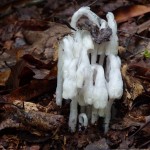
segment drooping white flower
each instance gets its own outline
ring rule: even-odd
[[[95,84],[93,90],[93,105],[96,109],[101,108],[102,108],[102,109],[106,107],[108,100],[108,94],[107,90],[105,77],[104,74],[104,70],[102,66],[100,65],[96,65],[94,66],[95,68],[96,76],[95,80]]]
[[[106,65],[106,73],[107,87],[108,91],[109,99],[107,106],[105,110],[105,134],[108,130],[109,124],[111,116],[111,108],[113,103],[115,99],[120,99],[123,93],[123,82],[120,69],[121,65],[121,61],[119,57],[111,54],[112,55],[107,56]]]
[[[75,59],[74,58],[68,67],[68,71],[67,69],[66,73],[64,73],[65,79],[64,77],[63,88],[63,98],[67,99],[71,99],[77,95],[77,87],[76,78],[76,74],[77,60]]]
[[[79,58],[81,54],[83,48],[82,39],[82,33],[79,29],[79,31],[74,32],[74,37],[73,50],[73,54],[75,58]]]
[[[113,13],[109,12],[108,13],[106,16],[108,21],[108,25],[112,30],[112,35],[110,37],[110,41],[106,42],[107,43],[106,46],[106,50],[105,54],[108,55],[112,54],[117,55],[118,53],[118,43],[117,28],[117,24],[114,18],[114,17]]]
[[[69,126],[72,132],[75,132],[76,128],[77,121],[78,111],[77,107],[78,103],[77,105],[77,101],[76,97],[74,98],[72,98],[70,105],[70,109],[69,122]]]
[[[109,97],[111,99],[120,99],[123,93],[123,82],[120,69],[121,65],[121,61],[119,57],[114,55],[109,55],[107,58],[106,68],[106,72],[107,86]]]
[[[94,71],[92,67],[89,71],[90,72],[87,72],[86,76],[85,74],[85,79],[83,89],[84,100],[87,105],[92,105],[93,103],[93,75]]]

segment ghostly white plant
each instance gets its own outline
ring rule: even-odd
[[[102,19],[92,12],[89,7],[81,7],[78,11],[73,14],[71,21],[71,25],[76,31],[72,30],[72,36],[69,35],[63,38],[64,39],[60,42],[58,56],[59,54],[58,67],[57,85],[56,94],[56,101],[57,105],[62,106],[62,98],[67,99],[71,99],[70,107],[69,126],[72,132],[74,132],[76,128],[78,112],[78,104],[81,106],[80,111],[79,119],[79,123],[83,126],[87,127],[89,121],[91,118],[91,123],[93,124],[97,121],[99,116],[105,118],[105,132],[107,132],[110,119],[111,115],[111,107],[114,99],[120,99],[122,95],[123,91],[123,84],[121,75],[120,70],[121,62],[119,57],[117,56],[118,50],[117,23],[115,22],[113,14],[109,12],[106,17],[108,22]],[[86,16],[91,21],[101,30],[109,27],[112,31],[112,35],[110,37],[110,41],[99,44],[95,43],[93,40],[90,32],[85,30],[79,30],[76,25],[78,20],[83,16]],[[106,63],[106,72],[104,72],[104,60],[107,56]],[[98,64],[96,64],[98,54],[100,57]],[[91,54],[91,62],[89,59],[89,54]]]

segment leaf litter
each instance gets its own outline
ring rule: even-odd
[[[150,93],[150,73],[149,66],[150,59],[149,55],[150,49],[150,42],[149,31],[150,33],[149,14],[150,10],[148,2],[139,0],[135,2],[121,0],[111,1],[94,1],[89,0],[85,1],[53,1],[47,0],[27,1],[9,0],[8,2],[2,1],[0,7],[1,18],[0,25],[0,104],[0,148],[3,149],[63,149],[105,149],[118,148],[122,149],[137,148],[144,148],[148,149],[150,146],[150,132],[149,127],[150,105],[149,101]],[[87,129],[83,128],[75,133],[70,133],[68,127],[69,101],[64,103],[62,108],[58,107],[55,102],[56,77],[57,73],[57,53],[59,40],[70,33],[70,25],[69,27],[70,18],[75,11],[82,6],[87,6],[90,5],[91,9],[97,14],[101,16],[105,16],[106,12],[111,11],[114,13],[118,23],[119,46],[119,53],[122,60],[122,74],[124,82],[124,93],[121,100],[115,102],[114,106],[115,110],[113,110],[115,115],[111,121],[110,130],[105,136],[103,130],[102,117],[94,126],[89,125]],[[96,29],[88,23],[87,26],[81,26],[87,29],[92,33],[96,41],[101,41],[103,38],[97,34]]]

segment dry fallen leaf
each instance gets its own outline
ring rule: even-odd
[[[6,70],[2,72],[0,72],[0,86],[5,86],[5,84],[8,79],[10,75],[11,71],[9,68],[8,70]]]
[[[119,9],[114,12],[115,14],[115,18],[118,23],[124,22],[128,20],[133,17],[139,16],[144,14],[150,12],[150,6],[138,5],[131,5],[133,6],[129,6],[123,7]]]
[[[30,82],[32,83],[30,83],[19,88],[18,88],[10,93],[10,94],[3,96],[5,100],[5,101],[9,102],[13,102],[15,100],[26,101],[38,96],[46,92],[54,92],[54,91],[56,87],[56,79],[52,79],[54,80],[34,80]]]
[[[127,73],[128,65],[126,64],[124,64],[121,70],[122,72],[123,79],[124,81],[124,85],[125,87],[123,99],[124,99],[124,103],[129,106],[131,106],[132,103],[136,97],[140,95],[144,92],[144,88],[140,81],[141,80],[137,80],[139,79],[133,77],[129,74]]]
[[[12,40],[7,40],[9,41],[5,41],[4,45],[4,49],[10,50],[12,48],[13,42]]]
[[[149,63],[142,60],[132,63],[129,64],[129,69],[127,70],[131,73],[132,73],[133,76],[148,80],[150,80],[150,64]]]

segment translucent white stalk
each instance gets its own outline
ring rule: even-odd
[[[62,43],[59,44],[58,54],[59,60],[58,58],[58,63],[57,68],[58,66],[57,81],[56,96],[56,104],[59,106],[63,105],[62,104],[62,99],[63,85],[62,87],[63,83],[63,50]]]
[[[109,99],[108,103],[105,110],[105,114],[104,125],[104,132],[107,133],[109,129],[109,125],[111,117],[111,111],[112,105],[114,101],[114,99]]]
[[[95,122],[98,121],[98,116],[99,118],[98,113],[98,109],[97,109],[94,107],[92,107],[92,113],[91,124],[97,123]]]
[[[103,66],[104,61],[105,57],[105,54],[103,52],[100,56],[99,63],[99,65]]]
[[[63,51],[64,49],[63,54],[63,63],[64,61],[63,66],[63,76],[64,78],[68,77],[69,73],[69,67],[71,63],[74,58],[73,53],[73,38],[70,36],[65,37],[62,41]]]
[[[105,41],[104,43],[98,44],[96,45],[98,45],[97,48],[97,54],[100,55],[99,64],[99,65],[103,66],[104,61],[105,57],[105,52],[106,48],[105,50],[106,45]]]
[[[97,50],[99,45],[95,43],[94,46],[94,51],[91,51],[91,64],[96,64],[97,58],[97,53],[98,55]]]
[[[79,58],[81,54],[83,45],[82,42],[82,33],[79,29],[79,31],[76,31],[74,34],[74,38],[73,49],[73,53],[74,57],[79,59]]]
[[[105,120],[105,133],[107,132],[109,128],[109,124],[111,116],[111,108],[113,103],[115,99],[120,99],[123,93],[123,83],[121,74],[120,70],[121,64],[120,58],[118,56],[112,55],[108,55],[110,56],[107,56],[106,68],[106,72],[107,86],[109,97],[109,101],[106,107],[106,110],[105,115],[106,113]]]
[[[86,108],[86,113],[88,120],[90,120],[92,116],[91,117],[92,110],[92,106],[91,105],[87,105]]]
[[[83,89],[84,100],[87,105],[89,105],[93,104],[93,76],[94,70],[91,68],[88,69],[90,70],[86,73],[85,80],[84,84]]]
[[[64,56],[64,60],[71,59],[73,59],[74,58],[73,53],[73,46],[74,40],[73,42],[73,37],[72,37],[68,35],[69,36],[64,37],[62,41],[63,43]]]
[[[105,113],[106,109],[105,111],[106,108],[107,107],[103,108],[100,108],[98,111],[98,113],[100,117],[105,117]]]
[[[78,91],[77,100],[80,106],[86,106],[86,104],[84,100],[83,91],[83,89],[79,89]]]
[[[80,113],[86,113],[86,106],[80,106]]]
[[[90,64],[87,52],[88,51],[84,48],[83,47],[79,61],[77,70],[76,74],[77,78],[77,86],[78,88],[82,88],[83,87],[83,83],[85,79],[85,77],[88,72],[90,68]]]
[[[77,99],[75,98],[73,98],[70,104],[70,109],[69,122],[69,126],[72,132],[75,132],[76,128],[77,120],[78,113],[77,104]]]

